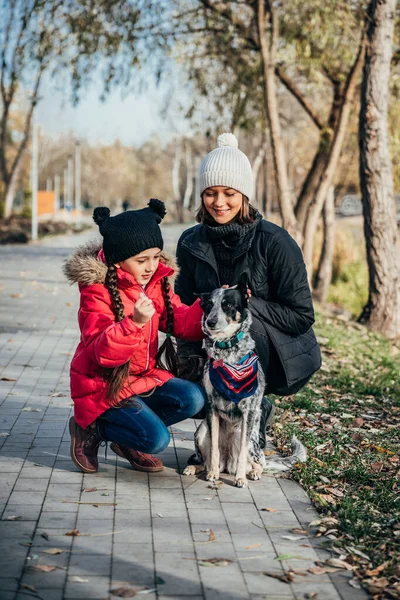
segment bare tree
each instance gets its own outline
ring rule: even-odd
[[[393,189],[393,177],[388,135],[388,109],[390,68],[393,50],[393,41],[396,0],[371,0],[368,10],[368,27],[367,31],[368,47],[364,63],[359,126],[360,161],[360,178],[364,216],[364,227],[369,275],[369,299],[358,320],[392,339],[400,336],[400,274],[399,245]]]
[[[0,0],[0,183],[5,201],[5,216],[9,215],[12,209],[13,193],[19,163],[28,143],[33,114],[38,101],[44,73],[54,74],[67,69],[71,76],[74,99],[78,100],[78,90],[90,80],[94,69],[101,61],[105,88],[106,93],[113,82],[118,83],[129,81],[131,66],[137,64],[140,45],[136,36],[136,29],[142,14],[136,4],[145,8],[146,2],[128,3],[118,0],[111,3],[106,0],[100,0],[94,4],[91,0]],[[27,99],[27,108],[22,133],[12,146],[10,132],[10,118],[17,98],[22,89]]]

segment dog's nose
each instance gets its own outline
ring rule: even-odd
[[[217,324],[217,320],[213,319],[208,319],[207,322],[207,326],[211,329],[215,328],[216,324]]]

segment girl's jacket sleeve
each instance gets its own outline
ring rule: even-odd
[[[121,321],[116,323],[110,302],[109,293],[101,283],[82,287],[81,292],[80,308],[78,314],[78,320],[81,333],[81,340],[88,352],[92,360],[102,367],[111,368],[119,366],[130,360],[134,351],[143,341],[145,327],[141,328],[136,325],[128,315]],[[145,369],[145,356],[143,356],[143,370]],[[137,353],[138,357],[143,353]],[[142,366],[137,364],[138,368]]]
[[[190,341],[197,341],[202,340],[204,336],[201,327],[201,323],[203,312],[200,306],[200,299],[198,299],[190,306],[183,304],[177,294],[171,293],[170,297],[174,315],[174,336],[178,338]],[[167,311],[165,307],[160,320],[159,329],[165,333],[167,330]]]

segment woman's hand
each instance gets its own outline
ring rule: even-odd
[[[133,322],[140,327],[145,325],[152,317],[155,313],[155,309],[152,301],[142,292],[134,305],[133,313],[132,318]]]

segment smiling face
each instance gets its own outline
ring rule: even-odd
[[[148,284],[158,267],[160,259],[161,251],[159,248],[150,248],[124,261],[117,263],[115,267],[119,268],[133,276],[138,284],[144,286]]]
[[[200,305],[204,311],[203,324],[203,330],[206,335],[213,339],[228,339],[234,335],[240,328],[241,324],[245,317],[246,297],[242,290],[229,288],[226,289],[220,288],[215,290],[210,294],[202,294]]]
[[[214,186],[206,189],[202,195],[204,206],[212,218],[219,224],[225,224],[229,222],[237,216],[241,209],[243,204],[243,194],[229,187],[221,186]]]

